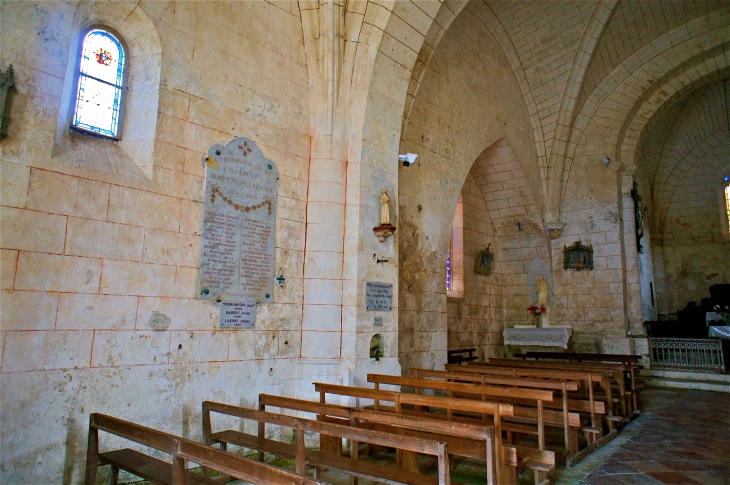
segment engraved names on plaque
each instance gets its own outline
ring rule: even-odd
[[[224,302],[221,303],[219,328],[254,328],[256,317],[256,304],[251,302]]]
[[[214,145],[209,149],[206,159],[206,175],[201,262],[198,298],[208,300],[253,304],[273,301],[274,275],[274,254],[277,186],[278,172],[274,163],[264,158],[258,147],[249,139],[241,137],[231,140],[226,146]],[[224,311],[226,306],[221,307],[221,327],[224,322]],[[248,324],[232,325],[233,328],[244,328]]]
[[[393,293],[392,284],[376,282],[366,282],[366,311],[392,311],[392,305]]]

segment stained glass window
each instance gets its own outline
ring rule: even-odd
[[[114,138],[119,138],[120,113],[124,91],[123,85],[125,62],[125,53],[119,40],[109,32],[98,28],[89,31],[84,38],[81,49],[78,82],[74,112],[71,127]]]
[[[728,183],[728,178],[730,177],[725,177],[725,179],[726,183],[724,192],[725,200],[725,204],[726,214],[728,222],[728,230],[730,233],[730,183]]]

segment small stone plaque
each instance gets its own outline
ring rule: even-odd
[[[376,282],[366,282],[366,311],[392,311],[392,305],[393,293],[392,284]]]
[[[257,146],[249,139],[241,137],[231,140],[226,146],[214,145],[209,149],[206,159],[206,174],[200,275],[198,297],[205,300],[233,302],[272,302],[274,290],[274,253],[278,172],[273,162],[265,158]]]
[[[254,328],[256,317],[256,302],[221,302],[220,313],[219,328]]]

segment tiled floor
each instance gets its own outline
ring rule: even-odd
[[[670,390],[648,389],[643,394],[645,412],[624,431],[636,432],[582,481],[576,482],[594,485],[633,484],[662,484],[701,485],[730,484],[730,394],[691,390]],[[576,483],[571,480],[564,483]],[[563,483],[557,479],[556,484]]]

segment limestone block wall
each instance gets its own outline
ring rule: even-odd
[[[660,313],[673,313],[683,308],[691,301],[698,303],[709,295],[708,286],[730,282],[727,263],[730,239],[727,227],[723,190],[725,176],[730,172],[725,93],[722,82],[715,82],[690,92],[676,100],[669,110],[657,116],[658,122],[648,130],[644,142],[647,147],[642,154],[642,163],[647,162],[646,174],[653,168],[655,175],[652,213],[653,230],[651,237],[660,252],[653,257],[654,266],[658,268],[655,285],[659,293],[658,302]],[[663,132],[659,131],[663,122],[672,121],[677,120]]]
[[[723,205],[722,160],[727,160],[728,153],[726,146],[718,145],[715,150],[697,161],[678,184],[667,209],[663,243],[663,266],[665,278],[663,284],[666,297],[666,313],[673,313],[684,308],[690,300],[698,303],[709,296],[708,288],[712,285],[730,282],[730,237],[723,222]]]
[[[101,411],[197,439],[201,436],[200,401],[210,399],[252,405],[260,391],[295,395],[298,380],[311,381],[295,364],[301,350],[305,214],[309,156],[307,75],[297,3],[237,2],[113,2],[100,9],[86,2],[8,2],[1,5],[2,65],[14,64],[16,79],[9,138],[2,142],[2,195],[0,211],[2,234],[1,366],[0,371],[2,483],[77,483],[82,481],[88,412]],[[274,304],[259,306],[255,330],[219,331],[217,305],[196,300],[203,188],[202,154],[212,143],[224,143],[234,136],[249,136],[279,168],[276,263],[288,280],[284,289],[275,289]],[[79,23],[93,22],[112,26],[131,48],[130,64],[146,62],[142,51],[158,59],[143,70],[132,70],[131,86],[143,76],[159,76],[150,167],[144,164],[133,149],[88,137],[57,157],[56,123],[71,108],[63,101],[68,64],[74,60]],[[149,322],[158,313],[170,318],[167,330],[154,331]],[[335,370],[319,369],[329,377],[340,378]],[[126,127],[134,126],[136,119],[126,119]]]
[[[475,12],[481,8],[477,2],[470,2],[449,28],[438,45],[424,75],[406,124],[405,139],[401,140],[399,152],[419,153],[419,159],[414,167],[400,167],[398,176],[399,214],[398,244],[400,257],[399,278],[399,356],[404,371],[413,366],[432,366],[446,362],[448,311],[445,284],[445,264],[455,206],[467,176],[477,158],[488,147],[503,139],[511,146],[521,164],[529,167],[529,183],[538,180],[537,156],[534,144],[523,142],[531,139],[532,130],[524,100],[511,67],[500,46]],[[494,332],[502,322],[490,322],[487,331]],[[520,194],[518,186],[508,189],[510,194]],[[532,193],[540,192],[536,186]]]
[[[566,325],[572,327],[575,335],[574,351],[601,352],[606,338],[621,338],[626,336],[626,320],[624,308],[624,265],[622,257],[622,233],[621,218],[625,213],[620,206],[620,180],[613,167],[602,165],[600,157],[584,155],[586,146],[580,145],[571,169],[566,191],[563,209],[563,216],[566,226],[562,236],[552,242],[553,271],[556,304],[555,315],[551,318],[554,325]],[[563,270],[563,249],[577,241],[594,246],[594,270]]]
[[[499,249],[497,245],[496,230],[489,216],[489,212],[481,190],[471,171],[461,192],[463,203],[463,290],[458,296],[450,296],[447,301],[447,344],[449,349],[468,348],[477,348],[480,358],[502,355],[501,343],[503,324],[503,306],[501,265],[496,260],[493,264],[493,271],[490,276],[474,273],[477,255],[491,244],[490,251],[497,256]],[[454,265],[459,264],[457,260]]]

